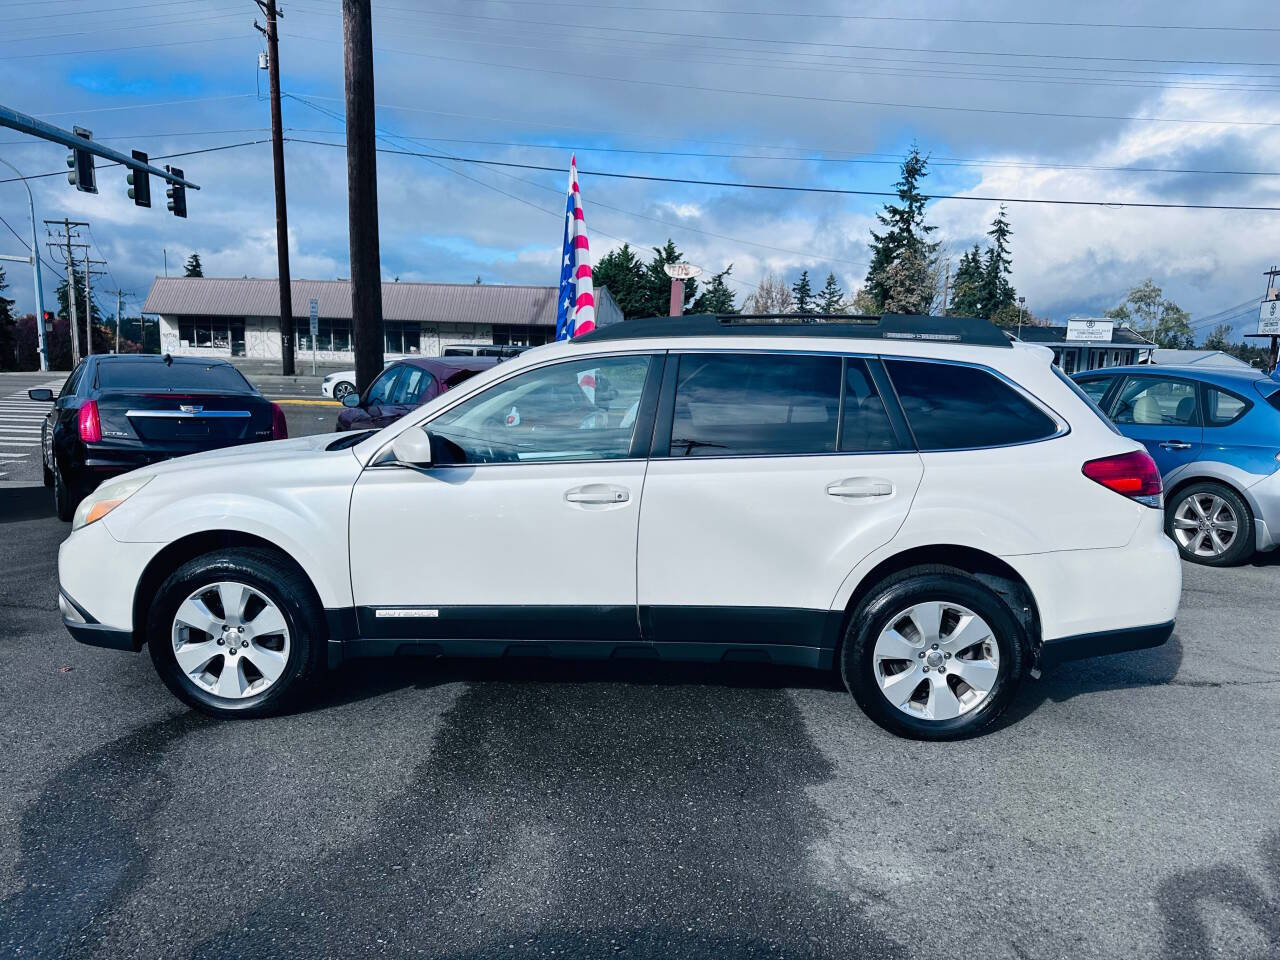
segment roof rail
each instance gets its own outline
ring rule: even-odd
[[[868,339],[943,342],[1008,348],[1012,345],[1005,332],[988,321],[977,318],[910,315],[784,314],[703,314],[675,317],[638,318],[600,327],[574,340],[591,342],[638,338],[659,338],[722,336],[779,336]]]

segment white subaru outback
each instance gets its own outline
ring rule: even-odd
[[[980,320],[888,316],[826,319],[707,317],[631,321],[525,354],[487,371],[380,431],[310,437],[204,453],[145,468],[106,483],[82,503],[59,556],[60,604],[67,629],[82,642],[136,651],[146,644],[162,680],[187,704],[218,716],[258,716],[285,707],[320,673],[354,657],[400,654],[746,660],[837,670],[863,710],[882,727],[913,738],[948,739],[974,734],[998,718],[1027,674],[1067,659],[1160,645],[1170,636],[1181,591],[1178,552],[1163,532],[1161,477],[1140,445],[1119,435],[1078,388],[1052,367],[1049,350],[1016,343]]]

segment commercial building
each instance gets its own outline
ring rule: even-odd
[[[558,288],[549,286],[383,282],[383,352],[388,356],[439,355],[443,346],[461,344],[539,345],[554,338]],[[174,355],[202,355],[272,360],[281,358],[278,282],[274,279],[193,277],[156,277],[142,311],[157,316],[162,350]],[[293,280],[291,287],[296,351],[300,357],[311,357],[310,302],[316,300],[318,318],[314,349],[317,360],[324,362],[353,361],[350,281]],[[622,318],[607,289],[596,288],[597,315],[605,324]]]
[[[1016,333],[1017,338],[1025,342],[1050,347],[1054,354],[1054,362],[1068,375],[1084,371],[1143,362],[1154,345],[1129,328],[1115,325],[1108,318],[1071,320],[1066,326],[1023,326]]]

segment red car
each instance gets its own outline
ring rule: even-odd
[[[499,362],[497,357],[410,357],[387,367],[361,396],[351,392],[343,398],[344,409],[339,413],[335,429],[339,432],[384,427],[415,408],[428,402],[451,388]]]

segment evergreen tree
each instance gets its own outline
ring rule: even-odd
[[[927,200],[920,190],[921,181],[927,176],[927,160],[914,144],[902,165],[900,179],[895,186],[900,204],[886,203],[876,218],[885,229],[883,233],[872,232],[872,260],[867,274],[865,288],[872,300],[885,312],[922,313],[921,304],[932,304],[934,290],[911,289],[912,283],[925,281],[936,266],[935,257],[939,245],[928,238],[935,228],[925,222],[925,207]]]
[[[979,317],[984,315],[983,296],[983,286],[984,274],[981,255],[977,244],[961,256],[957,269],[953,275],[948,310],[951,315],[967,317]]]
[[[978,315],[988,318],[1015,303],[1016,293],[1009,280],[1012,261],[1009,240],[1012,233],[1005,208],[1002,204],[988,234],[991,240],[982,263],[981,299],[983,312]]]
[[[839,285],[834,272],[829,272],[823,288],[819,293],[817,299],[819,313],[826,314],[842,314],[847,312],[848,306],[845,301],[843,292]]]
[[[792,285],[791,290],[794,303],[794,312],[798,314],[810,314],[814,313],[815,302],[807,270],[801,272],[799,279]]]
[[[607,287],[627,320],[648,315],[643,312],[645,307],[645,266],[628,243],[624,243],[621,247],[607,253],[593,269],[593,281],[594,285]]]
[[[204,277],[203,272],[201,259],[198,253],[192,252],[186,261],[184,277]]]
[[[664,247],[653,247],[654,256],[645,268],[643,279],[643,311],[640,316],[665,316],[669,314],[671,279],[664,270],[665,265],[683,262],[683,255],[669,238]],[[683,312],[688,312],[690,305],[697,298],[698,286],[696,279],[689,279],[684,282]]]
[[[14,301],[8,299],[3,296],[3,292],[8,288],[8,284],[4,268],[0,266],[0,370],[10,370],[17,369],[17,340],[16,321],[12,312]]]
[[[1220,323],[1215,326],[1205,337],[1202,345],[1205,349],[1226,351],[1231,345],[1230,338],[1234,329],[1228,324]]]
[[[694,301],[690,312],[697,314],[714,314],[719,315],[734,314],[738,312],[734,300],[734,294],[725,281],[732,270],[732,263],[722,271],[713,275],[710,281]]]
[[[74,283],[75,298],[77,314],[78,339],[81,355],[87,353],[87,342],[86,338],[87,320],[84,281],[84,275],[80,267],[73,267],[68,275]],[[91,303],[92,321],[94,332],[93,349],[95,353],[109,352],[114,340],[114,331],[109,335],[102,323],[102,317],[95,298]],[[70,317],[70,303],[68,289],[68,281],[65,279],[60,282],[56,294],[59,306],[57,317],[69,323]]]

